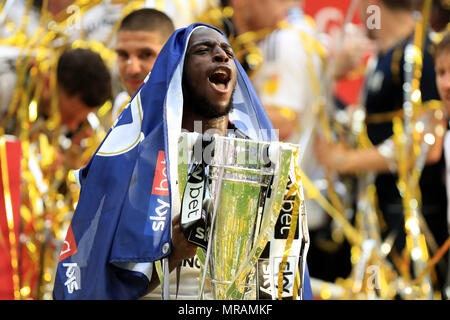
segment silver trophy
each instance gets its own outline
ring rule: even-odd
[[[218,300],[231,299],[258,299],[257,276],[256,265],[261,254],[271,238],[286,196],[286,188],[290,181],[290,173],[300,151],[296,145],[276,142],[266,142],[218,136],[211,137],[205,144],[204,136],[193,133],[183,133],[179,142],[179,162],[178,167],[180,194],[182,198],[182,211],[181,216],[182,226],[189,241],[202,247],[205,258],[201,288],[202,295],[206,282],[210,283],[213,298]],[[300,231],[300,241],[307,242],[306,217],[300,213],[297,227]],[[299,261],[300,279],[303,279],[304,259],[300,257]],[[272,287],[276,291],[276,278]]]

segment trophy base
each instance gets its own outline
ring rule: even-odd
[[[246,277],[245,283],[241,283],[236,286],[236,289],[231,292],[232,293],[228,292],[232,282],[228,281],[215,279],[211,279],[213,294],[215,300],[257,300],[257,292],[256,275],[253,269]]]
[[[227,296],[226,295],[227,291],[232,283],[231,281],[226,281],[212,280],[213,289],[214,295],[214,300],[231,300],[235,299],[236,295],[238,296],[240,300],[257,300],[257,291],[256,284],[242,284],[238,286],[236,291]]]

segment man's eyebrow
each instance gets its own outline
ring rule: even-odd
[[[211,47],[218,43],[217,41],[211,40],[203,40],[205,41],[200,41],[193,44],[191,44],[193,45],[189,48],[192,49],[196,47],[204,45],[210,47]],[[223,41],[218,44],[223,48],[224,47],[225,47],[232,50],[232,47],[227,42]]]
[[[116,54],[120,54],[119,55],[121,54],[128,55],[128,52],[124,49],[120,48],[116,48],[115,50]]]

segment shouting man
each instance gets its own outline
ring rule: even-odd
[[[214,129],[222,135],[240,132],[248,138],[269,141],[277,139],[271,135],[273,128],[245,72],[234,57],[233,51],[223,34],[215,28],[201,24],[194,24],[176,31],[162,49],[149,78],[126,107],[89,163],[77,176],[81,185],[80,199],[66,238],[66,244],[62,251],[54,291],[54,299],[139,299],[150,292],[150,298],[162,297],[166,299],[177,296],[182,299],[197,299],[200,268],[183,262],[195,255],[196,247],[188,242],[181,230],[179,216],[181,207],[178,180],[178,140],[182,130],[201,132]],[[312,298],[308,275],[305,276],[305,297]],[[170,272],[181,264],[178,291],[176,283],[176,272]],[[160,278],[164,280],[161,289],[159,285]]]

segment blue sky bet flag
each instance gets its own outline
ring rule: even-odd
[[[178,138],[180,133],[183,107],[182,84],[182,75],[185,52],[192,31],[199,27],[211,27],[203,24],[193,24],[188,27],[176,31],[167,42],[157,59],[150,76],[123,111],[85,168],[81,169],[77,175],[81,188],[80,198],[72,220],[60,255],[53,294],[54,299],[137,299],[146,294],[153,269],[153,262],[168,256],[171,251],[171,218],[181,210],[177,184],[177,170]],[[268,141],[278,139],[271,136],[273,128],[245,72],[236,59],[238,78],[234,99],[234,110],[230,116],[237,128],[243,131],[251,138]],[[312,298],[308,275],[306,275],[306,297]]]

